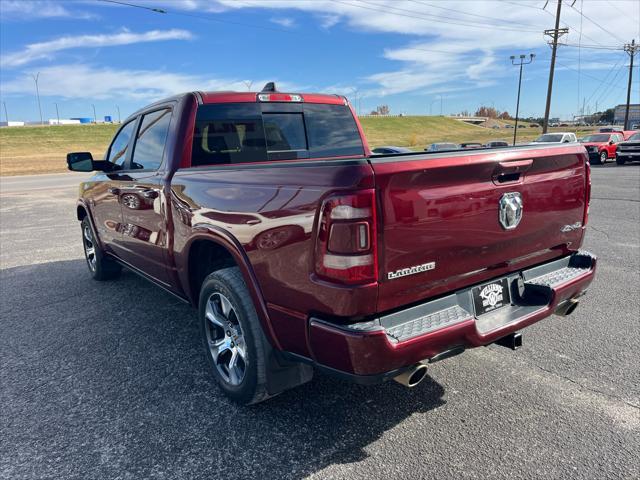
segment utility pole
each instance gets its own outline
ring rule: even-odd
[[[34,80],[36,89],[38,107],[39,109],[40,120],[40,124],[43,125],[43,119],[41,106],[39,92],[38,83],[40,71],[39,73],[38,71],[36,75],[31,75]]]
[[[439,94],[440,98],[440,116],[444,115],[443,114],[443,95],[441,94]]]
[[[510,56],[511,61],[513,66],[519,66],[519,78],[517,100],[516,112],[514,132],[513,143],[514,147],[516,143],[518,124],[519,108],[521,85],[523,65],[531,64],[536,54],[529,54],[529,60],[525,62],[526,55],[522,54],[519,57],[519,61],[517,64],[515,61],[516,56]]]
[[[549,119],[554,73],[558,39],[563,35],[568,34],[569,28],[559,28],[562,0],[557,0],[557,9],[555,19],[555,28],[552,30],[545,30],[543,35],[552,37],[552,52],[549,76],[545,112],[543,126],[543,133],[546,133],[548,129],[548,123]]]
[[[354,102],[353,106],[355,110],[357,115],[359,115],[358,102],[358,96],[359,90],[355,88],[352,87],[351,89],[354,96]]]
[[[118,122],[120,125],[121,121],[120,109],[118,105],[116,105],[116,107],[118,114]]]
[[[628,129],[629,115],[631,95],[632,79],[633,68],[634,58],[636,52],[640,46],[635,44],[635,39],[633,39],[631,43],[624,46],[624,51],[628,53],[630,57],[630,62],[628,80],[628,85],[626,103],[624,122],[623,129]]]
[[[55,104],[56,110],[57,121],[57,125],[60,125],[60,119],[58,107],[57,101]]]
[[[243,81],[244,85],[247,87],[247,91],[251,91],[251,87],[253,83],[253,81]]]
[[[95,106],[93,103],[92,105],[94,116],[94,124],[97,124],[97,118],[96,113]]]
[[[4,112],[5,110],[5,116],[7,121],[7,125],[8,127],[9,120],[6,104],[5,100],[4,102],[3,100]]]

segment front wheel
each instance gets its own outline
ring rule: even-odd
[[[85,255],[85,259],[90,272],[93,279],[100,281],[112,279],[118,276],[121,272],[121,268],[119,264],[105,255],[99,245],[89,219],[86,216],[81,223],[83,246]]]
[[[605,150],[603,150],[600,154],[600,163],[602,164],[606,164],[608,159],[608,152]]]
[[[258,403],[269,398],[266,379],[267,364],[265,350],[266,342],[251,298],[238,267],[232,267],[219,270],[209,275],[203,282],[200,295],[199,314],[202,326],[204,344],[214,377],[225,394],[233,400],[245,405]]]
[[[620,157],[621,156],[616,156],[616,164],[619,165],[623,165],[627,162],[626,161],[625,159]]]

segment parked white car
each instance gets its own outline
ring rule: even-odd
[[[575,134],[571,132],[555,132],[553,133],[547,133],[541,135],[532,142],[532,144],[555,143],[573,143],[577,142],[577,138]]]

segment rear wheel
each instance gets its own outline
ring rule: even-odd
[[[266,382],[267,364],[265,350],[266,342],[251,298],[240,271],[236,266],[219,270],[209,275],[203,282],[200,295],[199,315],[202,324],[203,338],[207,354],[215,379],[225,394],[233,400],[245,405],[258,403],[269,398]]]
[[[605,150],[603,150],[600,154],[600,163],[602,164],[606,164],[608,159],[608,152]]]
[[[86,262],[93,279],[100,281],[112,279],[118,276],[121,271],[121,266],[116,262],[105,255],[96,240],[96,237],[88,217],[85,217],[81,223],[83,245]]]

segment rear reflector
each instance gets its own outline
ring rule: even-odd
[[[263,102],[302,102],[303,100],[302,95],[293,94],[271,93],[258,93],[258,99]]]

